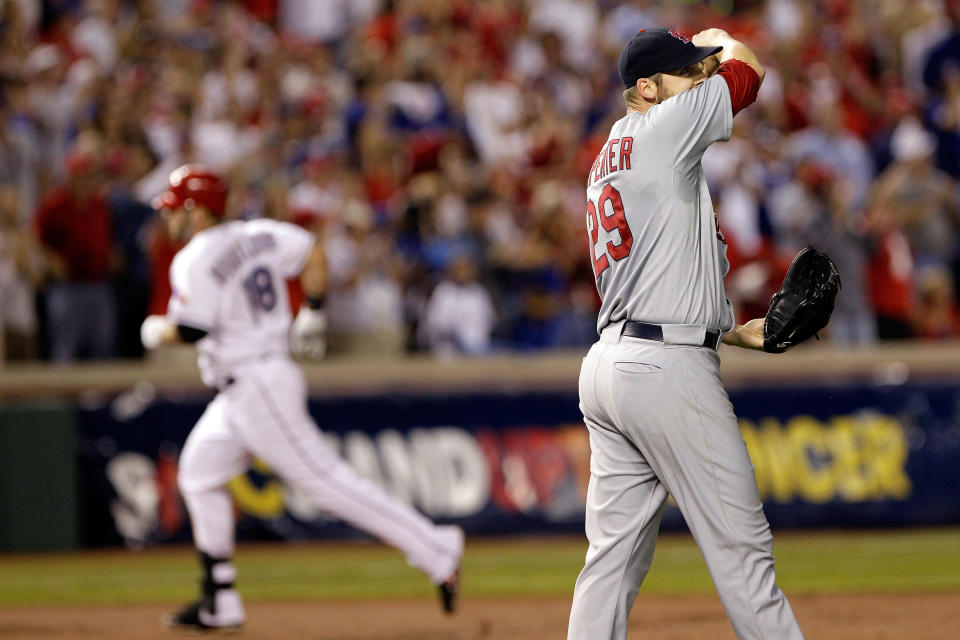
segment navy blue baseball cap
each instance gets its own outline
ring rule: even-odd
[[[723,46],[697,46],[686,36],[674,30],[663,28],[640,29],[623,49],[619,58],[619,76],[625,87],[633,87],[639,78],[649,77],[657,73],[685,68],[721,51]]]

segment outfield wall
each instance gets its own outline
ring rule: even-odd
[[[576,377],[581,354],[566,353],[465,362],[405,361],[336,361],[306,368],[314,392],[309,409],[331,441],[362,474],[439,520],[461,523],[470,533],[582,531],[584,493],[589,472],[589,447],[577,406]],[[922,525],[960,523],[960,348],[939,346],[845,352],[815,348],[775,357],[724,350],[724,374],[755,466],[770,523],[779,528]],[[147,363],[0,370],[0,437],[33,455],[0,454],[0,543],[5,548],[116,544],[136,545],[189,540],[189,525],[176,491],[176,459],[188,432],[212,395],[200,386],[187,351]],[[295,492],[285,489],[270,470],[260,465],[230,484],[238,509],[241,539],[295,539],[352,535],[351,530],[320,513]],[[31,544],[31,532],[51,528],[39,519],[37,505],[47,505],[63,536]],[[664,516],[664,528],[682,528],[681,515],[671,505]],[[64,475],[74,474],[73,500],[64,500]],[[64,439],[76,468],[63,461]],[[44,469],[55,468],[61,479],[53,483]],[[60,452],[59,458],[44,459],[45,451]],[[42,413],[30,414],[42,399]]]

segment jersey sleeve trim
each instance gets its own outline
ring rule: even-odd
[[[729,90],[732,110],[734,116],[742,110],[756,101],[761,82],[759,74],[751,67],[741,60],[732,59],[724,62],[720,65],[716,73],[725,80]]]

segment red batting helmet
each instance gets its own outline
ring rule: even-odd
[[[168,189],[157,197],[154,202],[155,209],[175,209],[181,207],[187,210],[193,210],[197,204],[205,206],[215,217],[223,217],[226,208],[227,188],[222,179],[217,175],[200,165],[188,164],[180,167],[173,171],[170,176]]]

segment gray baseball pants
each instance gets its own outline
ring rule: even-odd
[[[590,435],[591,473],[587,496],[585,528],[589,544],[584,567],[576,582],[567,640],[619,640],[627,637],[628,617],[639,588],[651,565],[664,504],[668,494],[674,497],[706,561],[711,576],[738,640],[802,640],[803,636],[786,597],[776,585],[771,532],[762,508],[753,467],[719,372],[720,356],[712,349],[688,345],[702,344],[705,328],[686,325],[664,326],[664,343],[620,336],[622,322],[605,329],[584,360],[579,381],[580,405]]]

